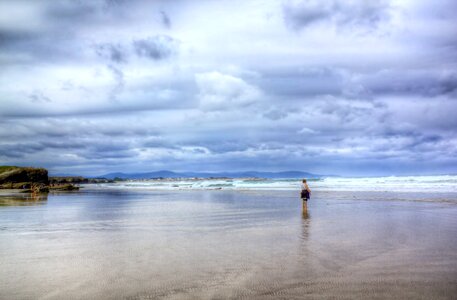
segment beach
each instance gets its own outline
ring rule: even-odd
[[[315,189],[308,204],[308,214],[302,215],[298,190],[238,189],[183,189],[167,190],[126,187],[125,184],[85,186],[79,191],[68,193],[54,193],[38,198],[17,199],[14,193],[0,195],[0,299],[328,299],[454,299],[457,294],[457,194],[450,189],[447,193],[399,191],[371,191]]]
[[[45,300],[240,299],[457,300],[457,7],[457,1],[269,0],[170,1],[128,0],[0,0],[0,300]]]

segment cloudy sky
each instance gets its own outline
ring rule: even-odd
[[[245,0],[215,1],[67,0],[0,0],[0,164],[44,166],[54,173],[94,175],[115,171],[138,172],[165,169],[180,171],[300,170],[323,174],[355,175],[430,174],[457,173],[457,2],[453,0],[366,1],[362,0]]]

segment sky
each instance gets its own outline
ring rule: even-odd
[[[0,164],[45,167],[53,174],[98,175],[117,171],[129,173],[167,169],[177,171],[273,171],[298,170],[316,173],[355,176],[457,174],[457,2],[453,0],[366,1],[362,0],[232,0],[228,1],[62,0],[0,0]]]

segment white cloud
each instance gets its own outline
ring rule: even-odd
[[[397,163],[389,158],[401,158],[411,168],[420,158],[422,170],[442,170],[433,159],[438,158],[455,173],[456,118],[457,72],[456,67],[456,1],[444,0],[437,3],[424,0],[325,0],[145,1],[61,1],[45,0],[35,1],[1,0],[0,33],[0,158],[2,163],[42,165],[66,173],[68,169],[99,174],[105,171],[167,169],[270,169],[301,168],[316,172],[343,173],[355,164],[363,171]]]
[[[306,135],[310,134],[313,135],[318,133],[317,131],[306,127],[304,127],[297,132],[297,133]]]
[[[247,83],[242,79],[230,75],[222,74],[217,72],[195,74],[195,79],[199,89],[200,107],[204,110],[208,111],[217,110],[228,110],[251,105],[260,99],[261,95],[261,91],[256,87]]]

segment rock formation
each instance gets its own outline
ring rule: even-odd
[[[17,188],[21,188],[21,184],[28,185],[29,187],[33,183],[48,184],[48,170],[41,168],[21,167],[7,166],[0,166],[0,185],[9,185],[13,186]]]
[[[48,171],[43,168],[22,167],[10,166],[0,166],[0,188],[5,189],[20,189],[34,193],[40,193],[47,192],[50,190],[76,190],[80,188],[70,183],[62,184],[50,184],[50,181],[48,177]]]

